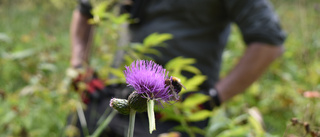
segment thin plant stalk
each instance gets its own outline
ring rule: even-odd
[[[182,118],[181,120],[180,118],[180,122],[182,126],[183,127],[188,130],[186,130],[186,131],[189,136],[190,137],[195,137],[195,133],[192,131],[187,123],[188,122],[184,119],[186,118]],[[181,116],[182,115],[180,111],[177,107],[174,107],[174,111],[176,114]]]
[[[100,125],[106,118],[112,109],[111,107],[108,107],[104,112],[97,122],[97,125]]]
[[[83,130],[84,135],[87,136],[89,135],[89,131],[88,130],[86,121],[82,107],[81,103],[79,101],[76,106],[77,110],[77,112],[81,126],[81,127]]]
[[[149,130],[150,134],[155,130],[156,130],[155,120],[154,109],[154,100],[148,100],[147,105],[147,110],[149,122]]]
[[[127,137],[133,137],[134,131],[135,119],[136,111],[134,109],[130,109],[129,120],[129,125],[128,130]]]
[[[117,113],[116,109],[115,111],[114,109],[109,116],[105,119],[101,125],[99,125],[99,126],[95,131],[91,137],[98,137],[105,128],[105,127],[109,126],[108,125]]]

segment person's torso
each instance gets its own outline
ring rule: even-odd
[[[206,90],[218,80],[222,53],[227,41],[230,30],[230,21],[226,15],[222,0],[148,0],[148,3],[140,10],[144,10],[142,22],[137,25],[131,25],[130,29],[131,31],[131,38],[133,42],[142,42],[145,37],[155,32],[162,33],[169,33],[173,35],[173,39],[166,42],[167,46],[165,47],[157,48],[161,53],[160,57],[151,55],[157,63],[164,65],[171,59],[180,56],[188,58],[194,58],[198,62],[194,65],[203,72],[204,75],[208,76],[208,80],[204,84],[202,88]]]

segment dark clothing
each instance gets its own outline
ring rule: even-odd
[[[285,39],[285,35],[280,27],[279,22],[268,0],[146,0],[145,6],[139,9],[143,16],[143,20],[137,24],[130,25],[131,37],[131,42],[142,42],[145,37],[154,32],[163,33],[169,33],[173,35],[173,39],[166,42],[167,46],[157,48],[161,53],[161,57],[152,56],[155,62],[164,65],[170,60],[176,57],[181,56],[188,58],[193,58],[197,61],[195,65],[208,79],[202,85],[200,89],[205,92],[209,91],[219,79],[219,75],[222,59],[222,54],[227,42],[230,31],[230,27],[231,23],[235,23],[240,29],[244,40],[247,45],[254,42],[260,42],[278,46],[282,45]],[[79,9],[82,14],[90,16],[90,6],[86,0],[80,0],[81,2]],[[190,78],[191,74],[185,74]],[[134,9],[135,7],[130,8]]]
[[[92,6],[89,0],[78,0],[79,2],[78,9],[82,15],[88,16],[89,17],[93,17],[92,13],[91,15]]]

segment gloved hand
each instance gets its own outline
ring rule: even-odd
[[[84,103],[88,104],[91,101],[99,101],[103,95],[107,92],[106,91],[105,85],[103,80],[99,79],[97,73],[91,68],[87,68],[83,70],[81,70],[82,68],[77,69],[79,70],[79,74],[78,75],[73,81],[73,86],[75,90],[79,92]],[[84,85],[86,86],[83,86]]]

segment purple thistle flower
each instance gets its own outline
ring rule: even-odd
[[[159,65],[152,61],[139,60],[134,62],[129,66],[125,66],[126,70],[124,72],[126,79],[126,83],[137,91],[138,94],[142,94],[142,96],[148,99],[153,99],[157,100],[160,99],[164,101],[169,101],[171,96],[172,96],[169,92],[169,87],[165,85],[165,81],[168,77],[168,72],[160,65]]]

